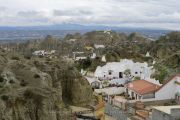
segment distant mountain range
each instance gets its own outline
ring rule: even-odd
[[[128,33],[137,32],[149,38],[156,39],[163,35],[167,34],[167,33],[171,31],[167,30],[159,29],[141,28],[123,27],[113,26],[93,25],[89,25],[71,24],[59,24],[55,25],[37,26],[9,26],[0,26],[0,41],[6,41],[11,40],[9,41],[20,40],[26,40],[39,38],[43,38],[48,35],[52,35],[52,36],[57,38],[61,38],[67,35],[68,34],[73,34],[78,32],[79,33],[83,34],[90,31],[107,30],[113,30],[117,32],[121,32]]]
[[[139,28],[125,27],[111,26],[95,25],[88,25],[72,24],[55,24],[57,25],[52,25],[36,26],[10,26],[11,27],[7,26],[0,26],[0,30],[119,30],[126,31],[130,30],[128,31],[135,30],[161,30],[165,31],[167,30],[159,29],[143,28]]]

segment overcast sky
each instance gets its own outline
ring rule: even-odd
[[[180,30],[180,0],[0,0],[0,26],[26,26],[47,25],[51,24],[72,23],[90,25],[94,24],[103,25],[121,26],[126,27],[136,27],[165,28],[169,29]]]

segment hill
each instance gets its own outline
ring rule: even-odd
[[[44,58],[24,58],[24,56],[17,53],[12,54],[9,52],[5,52],[4,50],[0,50],[0,119],[3,120],[22,120],[20,119],[27,120],[58,120],[56,119],[63,120],[68,120],[72,119],[73,115],[72,116],[71,109],[67,106],[72,105],[84,105],[88,104],[91,100],[92,92],[91,88],[86,80],[80,75],[78,71],[65,61],[57,59],[52,60]]]

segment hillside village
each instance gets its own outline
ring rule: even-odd
[[[180,103],[180,75],[178,74],[174,76],[161,85],[158,80],[151,78],[151,75],[156,71],[154,71],[152,66],[148,67],[147,63],[133,63],[133,61],[124,59],[126,60],[121,60],[120,62],[108,63],[102,67],[98,66],[93,76],[89,75],[86,76],[86,77],[93,88],[96,95],[102,94],[107,102],[108,103],[121,109],[122,112],[122,110],[127,111],[125,110],[130,109],[134,111],[129,111],[132,116],[135,115],[143,119],[152,119],[153,115],[154,114],[150,115],[151,111],[154,108],[148,108],[154,106],[159,106],[163,105],[168,106],[165,104],[172,105],[179,105]],[[143,106],[139,109],[137,104],[137,108],[133,107],[138,103],[136,102],[140,102],[142,103],[138,106]],[[122,119],[122,117],[115,115],[113,116],[117,118]],[[106,111],[110,114],[113,114],[109,111]],[[176,112],[179,110],[177,106],[177,110]],[[169,118],[169,120],[171,119],[173,118]],[[130,106],[128,105],[131,104]],[[160,118],[163,119],[165,118]]]
[[[62,81],[63,86],[62,91],[66,90],[70,92],[66,95],[62,95],[65,97],[64,101],[71,101],[75,105],[74,103],[80,104],[83,103],[93,105],[89,101],[94,100],[94,98],[98,98],[98,102],[95,113],[100,114],[100,118],[97,114],[93,117],[103,120],[106,115],[110,116],[116,120],[123,120],[127,119],[138,120],[144,119],[145,120],[173,120],[180,119],[179,112],[180,114],[180,37],[180,32],[173,32],[161,37],[157,40],[153,41],[137,33],[126,34],[108,30],[109,31],[95,31],[86,33],[82,35],[77,33],[73,35],[68,35],[60,41],[50,36],[48,36],[42,40],[29,41],[25,43],[15,44],[3,44],[1,47],[2,51],[6,52],[17,53],[24,56],[25,59],[32,60],[36,60],[41,61],[35,66],[39,66],[43,72],[46,72],[41,66],[53,66],[52,69],[60,69],[63,65],[61,62],[64,61],[64,65],[72,65],[68,68],[64,67],[71,71],[72,75],[70,74],[63,73],[60,78],[72,79],[73,75],[77,78],[81,78],[80,83],[74,82],[70,82]],[[86,92],[91,95],[92,90],[93,97],[86,100],[79,102],[76,100],[82,98]],[[75,91],[80,92],[79,94],[69,90],[69,85],[73,85]],[[19,55],[11,57],[15,60],[19,61]],[[56,64],[55,60],[63,60],[57,64]],[[80,117],[89,117],[89,115],[80,115]],[[81,97],[76,98],[76,94]],[[74,101],[69,100],[74,97]],[[40,63],[45,60],[48,60],[46,62]],[[85,83],[86,88],[82,87]],[[56,70],[53,74],[57,74]],[[50,76],[53,73],[49,72]],[[58,78],[61,75],[57,75]],[[84,90],[84,92],[80,91]]]

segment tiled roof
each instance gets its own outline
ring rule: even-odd
[[[156,90],[160,88],[160,86],[152,83],[145,80],[136,80],[132,82],[125,86],[127,87],[125,88],[129,87],[127,88],[137,93],[138,94],[142,95],[155,92]]]

